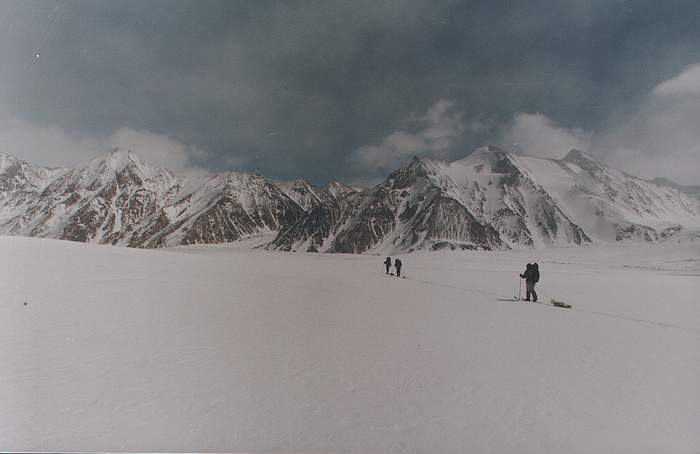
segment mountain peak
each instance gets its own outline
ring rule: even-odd
[[[487,145],[476,149],[466,157],[451,163],[451,165],[475,165],[487,163],[493,167],[501,167],[508,164],[511,160],[511,154],[495,146]]]
[[[411,161],[408,165],[404,166],[404,168],[422,168],[427,170],[432,168],[436,165],[436,161],[432,159],[425,157],[414,156]]]
[[[6,153],[0,152],[0,170],[2,170],[15,164],[20,161],[15,157]]]
[[[597,160],[588,153],[573,148],[560,162],[573,164],[583,169],[592,175],[595,175],[603,171],[608,167]]]
[[[390,174],[385,181],[385,183],[383,183],[395,188],[411,186],[418,178],[429,178],[435,171],[435,166],[434,162],[428,159],[415,156],[414,157],[411,162],[407,164]]]
[[[306,188],[314,188],[314,186],[304,178],[300,178],[287,182],[287,184],[293,187]]]
[[[574,148],[569,151],[563,159],[563,160],[572,162],[579,161],[588,161],[597,162],[597,160],[587,153],[580,150]]]
[[[400,171],[403,169],[416,169],[427,168],[429,164],[429,159],[415,155],[414,155],[410,161],[403,166],[396,170]]]
[[[340,182],[336,181],[330,181],[324,186],[320,188],[322,192],[328,194],[334,199],[338,199],[348,194],[360,192],[364,191],[365,188],[360,188],[356,186],[350,186]]]
[[[137,154],[130,150],[125,150],[116,148],[109,152],[94,158],[85,165],[82,170],[87,178],[97,178],[100,182],[105,182],[126,171],[139,181],[152,178],[159,172],[142,161]]]
[[[495,159],[501,159],[505,157],[509,156],[509,153],[498,147],[491,145],[487,145],[478,148],[471,153],[467,158],[477,158],[481,157],[491,161]]]
[[[9,154],[4,152],[0,152],[0,160],[17,160],[17,158],[12,155]]]
[[[335,180],[328,182],[323,188],[327,190],[336,190],[351,191],[355,191],[357,190],[355,186],[351,186]]]
[[[489,152],[494,153],[507,153],[506,151],[498,147],[493,145],[488,144],[484,146],[480,148],[482,148]]]
[[[33,165],[13,155],[4,152],[0,152],[0,167],[4,168],[8,166],[20,164],[21,165],[30,167],[35,168]],[[40,167],[35,167],[38,168]]]
[[[124,150],[119,148],[115,148],[110,152],[105,159],[105,162],[112,164],[117,168],[121,168],[131,163],[135,164],[139,166],[145,166],[146,164],[140,159],[138,155],[131,150]]]

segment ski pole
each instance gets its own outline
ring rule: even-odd
[[[521,299],[521,292],[522,284],[522,280],[519,276],[519,284],[518,301],[522,300]]]

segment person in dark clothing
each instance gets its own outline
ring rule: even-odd
[[[394,264],[396,268],[397,277],[400,277],[401,275],[401,270],[402,264],[401,260],[397,258],[396,260],[395,258],[395,262]]]
[[[386,268],[386,274],[389,274],[391,265],[392,265],[390,257],[387,257],[384,263],[384,264]]]
[[[530,301],[531,294],[534,302],[537,302],[538,297],[535,289],[535,285],[539,280],[539,272],[537,263],[531,264],[528,263],[525,272],[519,276],[526,280],[526,297],[525,301]]]

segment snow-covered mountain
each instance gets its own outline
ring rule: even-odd
[[[573,149],[563,160],[548,159],[517,155],[490,146],[480,148],[463,159],[449,163],[417,158],[388,177],[386,181],[365,193],[355,194],[314,209],[281,231],[270,247],[283,250],[343,252],[404,252],[421,249],[481,249],[583,245],[596,241],[606,242],[627,240],[648,241],[664,240],[684,229],[700,229],[700,201],[672,186],[645,181],[603,164],[582,152]]]
[[[511,246],[540,246],[577,245],[589,243],[590,238],[539,183],[541,177],[533,174],[523,167],[515,156],[494,147],[482,147],[464,159],[450,163],[442,163],[440,167],[442,171],[456,187],[455,198],[459,200],[480,219],[494,226],[505,243]]]
[[[138,247],[156,247],[201,243],[225,243],[260,234],[278,234],[267,248],[290,251],[395,253],[417,250],[461,249],[496,249],[582,245],[597,242],[666,240],[681,231],[700,231],[700,199],[688,188],[661,180],[645,181],[603,164],[586,154],[573,150],[562,160],[515,155],[491,146],[480,148],[463,159],[449,163],[418,158],[391,174],[384,182],[370,189],[348,186],[335,182],[319,188],[304,180],[274,183],[263,176],[232,172],[183,176],[147,165],[132,152],[116,150],[77,169],[51,169],[33,166],[12,156],[0,154],[0,234],[32,236]]]
[[[349,194],[330,204],[312,210],[303,217],[280,232],[271,247],[284,250],[343,252],[392,251],[398,250],[409,251],[417,249],[440,249],[447,246],[473,249],[478,248],[500,248],[504,246],[497,233],[491,226],[475,218],[471,212],[454,197],[456,190],[451,180],[445,176],[437,162],[415,159],[412,163],[391,174],[385,182],[364,193]]]
[[[602,242],[634,240],[651,241],[664,240],[685,229],[700,230],[700,200],[671,186],[648,181],[634,177],[614,168],[604,165],[585,153],[573,149],[562,160],[552,160],[521,156],[515,158],[520,166],[535,177],[542,186],[591,238]]]
[[[325,203],[318,191],[311,183],[303,179],[286,182],[276,182],[276,184],[285,194],[306,211],[313,209],[324,204]]]
[[[320,206],[333,203],[334,201],[347,195],[359,192],[364,192],[366,189],[358,186],[349,186],[337,181],[332,181],[324,186],[315,186],[303,179],[289,181],[280,181],[275,183],[289,198],[293,200],[306,211],[309,211]]]
[[[317,187],[302,178],[294,181],[280,182],[275,183],[285,194],[293,200],[306,211],[309,211],[323,205],[332,203],[338,199],[352,193],[363,192],[364,188],[349,186],[339,182],[334,181],[329,183],[325,186]]]
[[[192,177],[179,177],[167,170],[154,168],[143,162],[131,151],[114,150],[106,156],[97,158],[78,169],[52,169],[37,168],[7,155],[0,156],[0,233],[142,247],[154,247],[198,243],[219,243],[236,240],[250,235],[275,232],[301,215],[303,210],[263,176],[233,173]]]

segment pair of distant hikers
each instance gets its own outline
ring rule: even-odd
[[[401,272],[402,264],[401,260],[397,258],[394,262],[394,265],[396,269],[396,276],[399,277],[401,276]],[[386,268],[386,275],[390,274],[390,269],[392,265],[391,258],[387,257],[384,263],[384,264]]]
[[[531,294],[534,302],[537,302],[538,297],[535,289],[535,285],[539,280],[540,276],[537,262],[532,264],[527,263],[525,272],[519,276],[526,280],[526,297],[525,301],[530,301]]]

